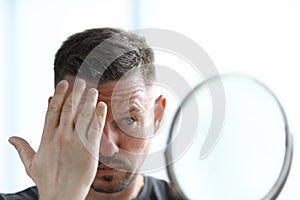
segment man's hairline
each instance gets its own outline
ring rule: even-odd
[[[140,74],[143,78],[142,77],[144,88],[145,88],[148,95],[146,95],[150,97],[149,98],[153,99],[154,95],[154,87],[156,80],[153,80],[146,82],[144,76],[139,72],[136,73],[140,73]],[[61,80],[56,83],[55,84],[55,88],[59,82],[63,80],[66,80],[70,85],[70,81],[72,81],[72,86],[73,84],[77,78],[81,78],[75,75],[71,74],[66,74],[63,76],[61,76]],[[111,82],[117,82],[121,80],[125,80],[126,79],[134,76],[136,74],[131,74],[131,75],[127,77],[124,79],[121,78],[116,80],[108,80],[99,82],[96,84],[95,85],[96,87],[102,84],[108,83]],[[91,82],[89,83],[96,82],[93,80],[89,80],[85,78],[82,78],[86,83]]]

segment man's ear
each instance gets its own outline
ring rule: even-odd
[[[166,105],[166,98],[165,98],[161,95],[155,100],[154,111],[154,129],[155,133],[157,132],[161,124],[164,113],[164,112]]]

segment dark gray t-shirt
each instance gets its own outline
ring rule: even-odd
[[[138,197],[137,196],[137,200],[163,200],[174,199],[172,190],[170,186],[166,181],[147,176],[145,176],[145,181],[144,186],[141,191]],[[16,193],[10,194],[0,194],[0,200],[38,200],[38,192],[36,187],[34,186],[22,191]]]

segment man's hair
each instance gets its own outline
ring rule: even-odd
[[[155,79],[155,74],[154,57],[152,49],[147,45],[145,39],[131,32],[127,32],[121,29],[109,28],[99,28],[95,29],[90,29],[70,36],[62,45],[55,55],[54,67],[55,75],[55,85],[67,75],[76,76],[83,76],[88,79],[96,81],[99,83],[109,81],[119,80],[124,76],[132,75],[138,72],[141,74],[146,84],[151,84]]]

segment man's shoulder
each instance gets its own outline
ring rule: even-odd
[[[159,200],[174,199],[175,195],[174,190],[171,186],[167,181],[149,176],[144,176],[144,186],[138,198],[136,199],[141,200]]]
[[[144,186],[140,194],[137,199],[138,200],[157,200],[180,199],[176,194],[175,196],[175,191],[167,181],[160,179],[148,176],[143,176],[145,177]],[[36,186],[25,189],[25,190],[16,193],[4,194],[0,194],[0,200],[38,200],[38,191]]]
[[[0,194],[0,200],[38,200],[38,194],[37,187],[35,186],[28,188],[22,191],[15,193],[4,194]]]

